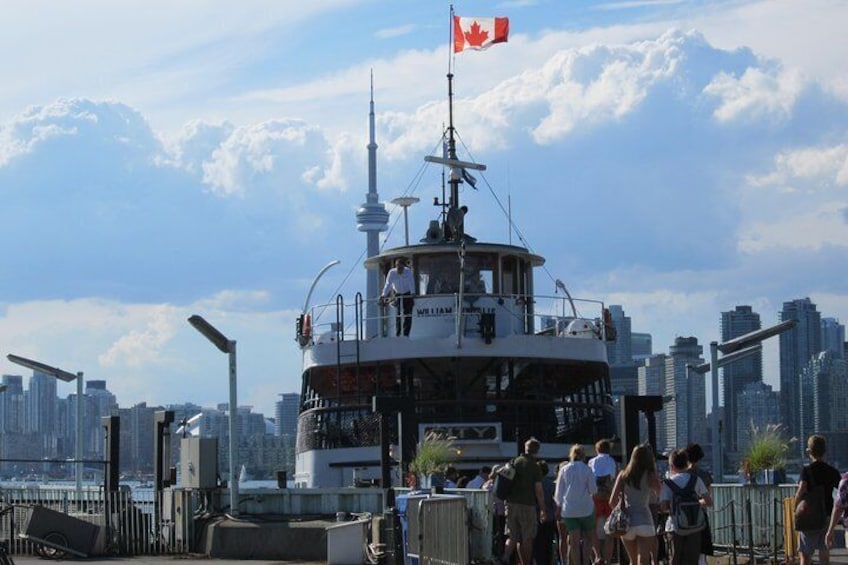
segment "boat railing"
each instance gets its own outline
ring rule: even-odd
[[[600,301],[588,299],[575,299],[559,296],[510,294],[500,295],[485,293],[419,294],[414,300],[411,338],[432,338],[456,336],[488,340],[509,335],[529,335],[606,340],[610,329],[604,322],[604,304]],[[310,340],[315,343],[333,343],[391,337],[396,335],[397,304],[376,299],[365,299],[358,293],[353,302],[346,302],[340,294],[334,302],[315,306],[310,310],[311,330]]]

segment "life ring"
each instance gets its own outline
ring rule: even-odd
[[[304,339],[308,341],[311,337],[311,314],[305,314],[303,319],[302,332],[301,332]]]

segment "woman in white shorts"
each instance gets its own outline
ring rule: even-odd
[[[643,444],[634,448],[627,466],[618,475],[611,494],[610,502],[614,507],[623,496],[630,519],[629,528],[622,538],[630,561],[634,565],[657,564],[657,535],[650,504],[658,496],[661,486],[651,445]]]

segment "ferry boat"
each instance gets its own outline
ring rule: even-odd
[[[485,170],[484,166],[457,158],[453,114],[452,73],[448,73],[449,124],[444,135],[446,150],[442,156],[425,156],[425,160],[448,171],[449,196],[443,187],[441,213],[418,233],[421,240],[382,250],[378,249],[378,233],[386,229],[388,215],[377,199],[373,85],[370,104],[369,191],[366,204],[357,212],[359,227],[368,236],[368,289],[351,297],[340,295],[330,304],[309,306],[309,297],[321,275],[337,262],[330,262],[316,277],[295,327],[303,358],[301,400],[298,418],[294,486],[308,488],[382,484],[380,413],[374,412],[377,401],[393,401],[402,417],[387,416],[387,428],[396,461],[389,479],[393,486],[404,486],[404,472],[419,442],[430,436],[449,439],[456,452],[455,467],[470,473],[485,465],[501,464],[522,450],[524,441],[533,436],[542,442],[542,454],[548,461],[566,460],[572,443],[588,444],[615,435],[606,341],[615,337],[602,301],[572,299],[561,280],[550,280],[551,296],[536,294],[537,276],[546,260],[525,247],[504,243],[478,241],[465,230],[474,225],[474,215],[459,199],[461,184],[472,182],[468,170]],[[415,288],[409,335],[396,333],[397,304],[387,304],[379,298],[388,273],[399,257],[406,261],[414,274]]]

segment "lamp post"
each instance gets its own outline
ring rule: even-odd
[[[83,436],[83,372],[71,373],[58,368],[47,365],[43,363],[11,354],[6,356],[9,361],[41,373],[49,375],[65,382],[70,382],[76,380],[77,395],[75,436],[75,484],[77,500],[81,499],[82,482]]]
[[[399,197],[391,200],[391,203],[402,207],[404,216],[405,238],[405,245],[409,246],[408,214],[408,207],[420,201],[418,197],[407,196],[405,197]]]
[[[237,391],[236,352],[236,341],[229,339],[202,317],[198,315],[193,315],[188,318],[188,322],[222,352],[229,355],[229,444],[228,448],[229,466],[230,511],[232,515],[238,515],[238,479],[235,472],[236,434]]]
[[[720,343],[714,341],[710,343],[710,364],[705,363],[695,367],[696,371],[703,372],[710,371],[712,386],[712,415],[711,422],[713,438],[713,450],[712,458],[713,474],[717,481],[723,480],[723,466],[721,436],[719,431],[718,398],[719,380],[717,371],[720,367],[759,351],[756,347],[764,340],[794,328],[798,321],[793,319],[734,338],[726,342]],[[717,357],[719,352],[725,355],[721,358]]]
[[[3,449],[4,445],[0,445],[0,459],[1,459],[5,458],[5,454]],[[0,384],[0,393],[4,392],[6,391],[8,387],[4,384]]]

